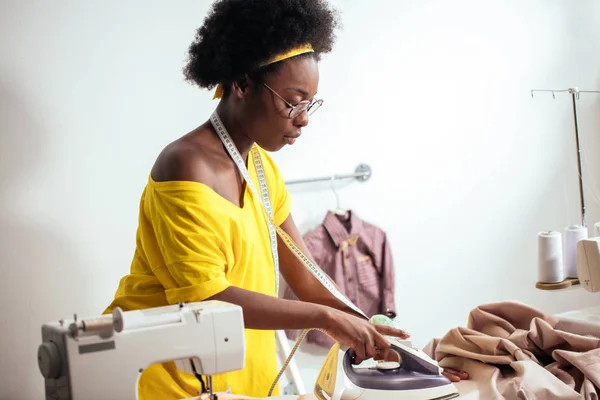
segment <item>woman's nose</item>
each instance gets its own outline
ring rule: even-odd
[[[308,112],[305,110],[295,117],[293,121],[294,125],[298,127],[305,127],[308,125],[309,121]]]

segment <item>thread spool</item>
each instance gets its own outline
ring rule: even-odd
[[[101,316],[82,320],[82,331],[89,333],[96,332],[94,333],[111,332],[112,334],[113,328],[113,315],[103,315]]]
[[[556,283],[564,280],[562,241],[562,236],[560,232],[556,231],[548,231],[538,233],[538,282],[545,283]]]
[[[567,278],[578,278],[577,269],[577,244],[580,240],[587,239],[588,235],[588,232],[587,228],[579,225],[573,225],[565,229],[565,256],[564,273]]]
[[[76,318],[69,326],[69,330],[71,337],[75,338],[80,337],[93,335],[108,336],[112,335],[113,329],[113,315],[102,315],[102,316],[78,320]]]
[[[594,228],[593,237],[597,237],[600,236],[600,222],[596,222],[594,225]]]

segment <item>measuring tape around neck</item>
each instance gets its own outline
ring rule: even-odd
[[[257,148],[254,145],[251,150],[253,161],[259,182],[262,196],[259,197],[242,157],[215,110],[210,118],[211,123],[216,131],[223,144],[236,165],[254,196],[262,200],[261,202],[268,226],[275,271],[276,287],[276,296],[278,295],[279,287],[279,264],[277,246],[277,235],[278,233],[282,240],[294,255],[315,277],[323,286],[339,300],[358,314],[368,318],[365,314],[344,295],[339,291],[327,275],[310,258],[305,255],[284,230],[279,227],[274,221],[273,212],[261,159]]]

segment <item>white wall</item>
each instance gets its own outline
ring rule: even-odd
[[[340,192],[342,204],[387,230],[393,245],[400,316],[416,344],[423,347],[432,336],[441,336],[450,328],[465,323],[469,309],[484,302],[517,299],[552,313],[599,303],[599,298],[580,289],[557,292],[536,291],[537,233],[542,230],[559,229],[580,221],[575,145],[570,95],[537,94],[532,100],[529,89],[574,87],[600,90],[600,57],[595,49],[600,43],[600,11],[598,2],[499,1],[491,2],[466,1],[376,2],[380,7],[369,7],[366,2],[338,2],[344,6],[344,29],[334,53],[323,62],[320,92],[327,102],[312,120],[312,130],[295,147],[275,156],[289,178],[351,171],[358,162],[368,162],[373,168],[373,178],[366,184],[353,183]],[[600,218],[599,196],[600,95],[581,95],[579,106],[581,144],[584,150],[588,219],[591,224]],[[293,211],[308,229],[321,221],[324,205],[335,208],[335,198],[325,183],[317,192],[294,187],[295,203]],[[303,346],[307,350],[297,358],[300,365],[315,365],[304,374],[307,386],[314,382],[323,352],[313,346]],[[312,152],[315,164],[302,161]]]
[[[369,163],[374,171],[370,182],[339,184],[342,205],[387,231],[393,247],[400,316],[418,346],[464,322],[469,309],[481,303],[515,298],[552,313],[599,303],[599,298],[580,289],[553,292],[535,290],[537,231],[561,228],[579,221],[576,159],[570,99],[567,94],[530,96],[530,88],[565,88],[600,89],[600,5],[593,1],[443,1],[336,1],[345,23],[334,52],[322,61],[320,94],[326,101],[300,142],[274,155],[287,179],[352,171],[359,162]],[[155,156],[167,143],[204,121],[215,105],[210,95],[183,82],[181,70],[195,28],[201,23],[210,2],[178,2],[176,7],[159,1],[98,2],[39,2],[14,0],[0,4],[0,267],[3,273],[1,290],[0,399],[41,399],[42,379],[35,362],[41,323],[73,314],[96,315],[110,302],[119,278],[127,272],[134,245],[138,200]],[[582,95],[579,105],[589,223],[600,220],[599,157],[600,96]],[[293,213],[304,231],[318,224],[336,201],[327,184],[290,188],[294,196]],[[298,356],[309,391],[320,361],[304,352]]]

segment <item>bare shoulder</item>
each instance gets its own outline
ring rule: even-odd
[[[176,140],[165,147],[159,155],[152,169],[152,179],[158,182],[175,181],[190,181],[203,183],[212,186],[216,178],[218,167],[217,163],[218,157],[217,152],[208,134],[207,134],[202,127]]]

